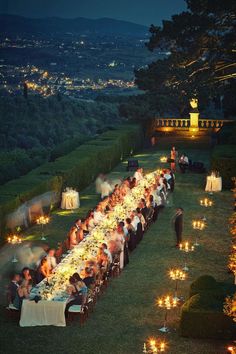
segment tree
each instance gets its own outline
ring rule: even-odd
[[[194,95],[197,95],[203,104],[207,103],[207,98],[211,99],[220,98],[218,101],[224,103],[223,98],[227,90],[227,95],[235,95],[236,92],[235,85],[232,84],[236,77],[236,63],[235,59],[236,51],[236,0],[185,0],[187,4],[187,11],[177,15],[172,16],[172,20],[164,21],[162,27],[151,25],[150,30],[151,36],[147,46],[149,50],[153,51],[157,49],[167,52],[168,56],[163,60],[158,60],[135,72],[136,78],[136,82],[139,88],[150,93],[170,95],[185,102]]]

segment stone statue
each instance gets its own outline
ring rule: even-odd
[[[192,111],[198,111],[198,99],[196,98],[191,98],[189,102],[192,109]]]

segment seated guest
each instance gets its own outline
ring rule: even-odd
[[[48,262],[46,258],[43,258],[40,263],[40,265],[37,270],[36,279],[37,279],[37,283],[39,283],[45,278],[49,277],[51,273],[50,272],[49,265],[48,267]]]
[[[86,267],[84,272],[84,276],[83,281],[85,283],[86,287],[90,289],[94,287],[95,283],[95,277],[93,275],[93,270],[88,267]]]
[[[108,258],[108,256],[104,251],[103,247],[99,247],[99,249],[97,257],[97,262],[100,268],[107,269],[109,261]]]
[[[14,307],[20,310],[22,306],[22,303],[24,299],[28,299],[30,295],[30,291],[32,287],[30,281],[28,280],[23,280],[20,286],[18,287],[15,298],[13,302]]]
[[[104,216],[102,212],[102,209],[100,205],[99,204],[94,212],[94,217],[93,215],[95,225],[96,225],[101,221],[103,220]]]
[[[89,232],[95,227],[94,215],[93,211],[92,211],[87,219],[87,228]]]
[[[143,231],[145,230],[146,222],[144,217],[142,213],[141,212],[140,208],[138,208],[136,209],[137,215],[142,225],[142,229]]]
[[[102,246],[105,253],[106,253],[108,257],[109,263],[112,263],[112,255],[108,248],[107,244],[106,243],[102,243],[101,248]]]
[[[93,277],[96,279],[99,272],[98,266],[95,260],[87,260],[85,264],[85,269],[86,267],[90,269]]]
[[[131,223],[133,227],[135,232],[137,231],[137,226],[140,222],[140,220],[138,216],[137,217],[137,213],[135,209],[131,214],[130,219],[131,217]]]
[[[16,296],[17,290],[19,288],[19,284],[21,279],[20,274],[16,273],[15,273],[12,278],[10,284],[8,286],[8,290],[7,294],[8,302],[9,304],[13,304]]]
[[[78,243],[83,240],[84,237],[83,224],[81,219],[80,219],[76,220],[76,221],[74,225],[75,226],[77,230],[76,234],[77,242]]]
[[[137,186],[137,181],[135,177],[133,177],[130,183],[130,189],[131,189]]]
[[[147,221],[148,213],[148,209],[146,205],[146,202],[144,198],[142,198],[139,204],[139,206],[140,210],[146,221]]]
[[[101,199],[105,199],[104,198],[109,196],[112,191],[112,187],[111,186],[107,180],[108,179],[104,179],[104,181],[101,185]]]
[[[50,249],[49,248],[48,253],[46,257],[48,264],[48,266],[51,273],[53,270],[57,265],[57,263],[55,255],[55,249]]]
[[[184,173],[185,173],[186,170],[189,165],[189,160],[185,153],[183,154],[182,154],[179,160],[179,167],[181,172]]]
[[[62,242],[59,242],[58,245],[58,247],[55,252],[55,256],[58,264],[60,262],[62,254],[63,254],[63,246]]]
[[[68,238],[69,240],[69,249],[72,249],[78,244],[77,239],[77,228],[74,226],[72,226],[69,232]]]
[[[65,310],[65,316],[68,317],[68,310],[71,306],[76,305],[84,305],[86,301],[87,293],[87,288],[85,284],[81,278],[80,277],[78,273],[73,274],[75,275],[69,278],[69,284],[67,288],[67,292],[70,296],[67,303]]]
[[[144,178],[143,175],[143,170],[142,168],[138,168],[134,174],[135,179],[136,177],[137,184]]]
[[[128,233],[133,232],[135,232],[135,230],[132,224],[132,222],[131,218],[127,218],[126,221],[126,227],[128,231]]]
[[[24,267],[22,270],[22,279],[25,280],[32,281],[32,277],[30,273],[30,269],[28,267]]]
[[[78,273],[75,273],[71,276],[76,280],[77,290],[79,286],[80,290],[80,292],[83,294],[87,294],[87,288],[84,282],[83,281],[83,280]]]
[[[129,236],[128,245],[129,251],[131,252],[136,248],[137,242],[134,226],[133,227],[131,218],[127,218],[126,221],[126,225],[128,232]]]
[[[123,232],[124,243],[123,248],[124,255],[123,256],[124,260],[123,261],[123,266],[125,267],[129,262],[129,255],[128,246],[129,238],[129,234],[128,230],[123,221],[119,222],[119,226],[122,233]],[[120,260],[120,264],[122,270],[122,263]]]

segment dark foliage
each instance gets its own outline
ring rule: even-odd
[[[236,113],[234,96],[236,92],[235,80],[236,34],[236,23],[235,19],[236,7],[236,2],[232,0],[223,1],[219,0],[186,0],[189,10],[173,16],[171,20],[163,21],[162,27],[151,25],[150,30],[151,36],[147,46],[151,51],[158,50],[164,51],[169,53],[168,57],[163,60],[158,60],[136,71],[136,82],[139,88],[148,92],[158,95],[162,94],[174,97],[182,109],[187,103],[192,96],[197,95],[203,108],[207,107],[209,102],[218,102],[218,106],[224,110],[226,116],[231,116]]]
[[[0,183],[4,183],[12,178],[16,178],[26,173],[39,165],[48,159],[54,159],[73,150],[87,139],[93,137],[99,132],[103,131],[120,122],[118,110],[114,104],[99,102],[89,102],[73,100],[63,97],[55,97],[43,98],[36,96],[29,96],[28,99],[21,97],[10,97],[0,98]]]

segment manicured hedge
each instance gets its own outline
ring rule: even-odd
[[[211,169],[219,171],[221,176],[222,176],[223,187],[226,188],[232,188],[232,183],[231,178],[236,176],[236,145],[219,145],[214,148],[211,158]]]
[[[236,323],[230,318],[223,313],[223,306],[226,296],[231,295],[236,291],[236,286],[230,284],[218,282],[212,277],[207,275],[199,278],[190,285],[190,297],[183,306],[181,311],[180,330],[180,334],[185,337],[202,338],[230,339],[233,338],[236,328]]]
[[[48,191],[53,191],[57,192],[61,190],[62,186],[62,178],[59,176],[41,176],[29,174],[15,180],[11,181],[0,187],[0,222],[1,232],[4,232],[5,220],[6,216],[10,213],[17,209],[20,205],[36,196]]]
[[[62,188],[67,186],[82,189],[89,185],[96,177],[100,173],[106,173],[112,169],[120,160],[123,156],[128,155],[142,146],[143,142],[143,135],[141,126],[137,125],[128,125],[128,124],[102,134],[97,139],[89,141],[68,154],[54,160],[56,161],[46,163],[35,169],[26,175],[16,180],[10,181],[0,188],[0,207],[1,229],[3,232],[5,219],[6,215],[13,211],[24,202],[36,196],[51,190],[61,193]]]

